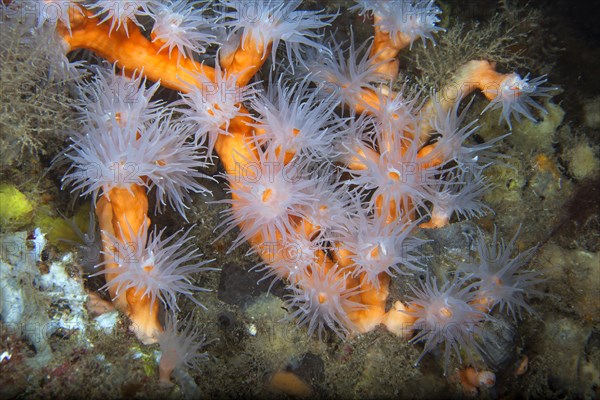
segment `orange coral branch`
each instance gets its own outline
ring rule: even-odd
[[[238,84],[242,85],[247,85],[255,74],[259,71],[262,66],[271,52],[271,44],[269,43],[266,49],[261,41],[255,43],[250,35],[244,40],[243,35],[240,40],[240,44],[236,50],[230,54],[221,56],[220,65],[229,75],[236,75]]]
[[[143,343],[147,344],[156,342],[155,333],[163,330],[158,320],[158,304],[154,303],[151,307],[149,296],[143,296],[141,290],[129,289],[125,295],[118,294],[116,286],[109,283],[119,274],[107,272],[118,267],[115,257],[127,257],[133,254],[132,243],[139,242],[130,236],[130,232],[145,234],[144,226],[149,226],[150,220],[147,215],[148,211],[148,201],[146,192],[144,187],[134,184],[127,188],[115,187],[98,199],[96,207],[96,212],[102,236],[102,243],[105,265],[105,277],[110,295],[116,308],[127,315],[131,321],[131,328]],[[125,250],[126,254],[117,254],[120,248]],[[113,243],[113,238],[121,243]]]
[[[67,51],[83,48],[93,51],[123,69],[142,71],[148,79],[161,82],[164,86],[184,92],[197,84],[198,74],[204,74],[210,81],[216,82],[216,70],[187,58],[169,57],[168,52],[158,53],[158,48],[135,27],[129,30],[129,36],[121,29],[111,31],[109,24],[101,24],[87,12],[86,16],[74,13],[70,32],[59,24],[58,30],[66,44]],[[115,188],[99,199],[96,210],[103,233],[106,269],[115,268],[117,264],[108,256],[116,245],[110,241],[108,233],[125,245],[132,241],[129,232],[141,232],[144,224],[149,224],[147,195],[143,187],[133,185],[130,189]],[[250,116],[241,116],[230,120],[228,135],[219,135],[215,145],[215,150],[230,176],[230,184],[235,186],[235,179],[239,179],[240,164],[257,158],[247,141],[254,135]],[[346,276],[347,288],[362,288],[355,301],[365,305],[367,309],[349,312],[350,317],[361,333],[368,331],[386,320],[385,304],[388,296],[389,276],[381,274],[377,287],[370,284],[364,276]],[[224,73],[236,75],[238,85],[246,85],[263,65],[271,50],[271,44],[254,43],[251,36],[241,37],[239,47],[229,54],[222,54],[220,64]],[[146,344],[155,341],[154,333],[163,330],[158,321],[158,304],[150,304],[150,298],[141,291],[131,288],[125,294],[115,299],[115,305],[129,316],[139,338]],[[386,32],[381,32],[376,27],[376,37],[371,53],[372,61],[381,64],[377,70],[394,79],[398,72],[397,53],[411,42],[400,33],[393,38]],[[379,95],[374,91],[366,89],[359,96],[355,107],[359,113],[381,108]],[[336,255],[339,268],[349,267],[349,253],[341,248]],[[280,238],[264,238],[259,234],[249,240],[250,244],[259,250],[264,241],[273,241]],[[297,226],[302,228],[309,237],[319,229],[306,221],[297,221]],[[315,256],[325,265],[332,267],[333,263],[325,253],[321,252]],[[106,276],[112,298],[116,297],[116,288],[109,284],[116,274],[108,272]],[[366,167],[357,159],[350,166],[358,169]],[[373,150],[373,154],[364,154],[365,157],[379,157]],[[288,163],[294,154],[286,154]],[[389,219],[395,219],[396,215],[390,213]],[[247,111],[242,107],[242,114]]]
[[[434,102],[436,102],[440,105],[443,112],[447,112],[453,106],[475,90],[480,90],[486,97],[490,101],[496,98],[501,84],[509,75],[500,73],[495,70],[495,64],[485,60],[472,60],[459,68],[449,82],[434,96],[429,99],[422,109],[421,114],[423,121],[420,131],[421,138],[426,138],[430,135],[431,129],[429,121],[436,113]]]
[[[381,18],[375,15],[375,22],[374,29],[375,33],[372,48],[371,46],[370,58],[373,64],[377,64],[376,71],[384,75],[386,79],[393,80],[397,78],[399,70],[399,61],[397,57],[400,51],[410,45],[410,38],[406,35],[399,32],[393,37],[389,32],[383,31],[379,28],[378,24]]]
[[[58,24],[57,31],[65,41],[67,53],[76,49],[88,49],[125,70],[143,70],[145,76],[152,81],[160,81],[163,86],[182,91],[186,91],[186,86],[196,85],[198,73],[204,74],[210,81],[215,81],[215,69],[186,58],[179,60],[176,54],[172,57],[166,52],[157,53],[158,49],[152,42],[145,38],[137,27],[131,27],[128,37],[123,29],[111,30],[110,24],[104,23],[99,24],[98,18],[94,18],[89,10],[86,14],[72,13],[71,22],[71,32],[62,24]]]

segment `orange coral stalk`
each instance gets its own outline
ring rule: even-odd
[[[231,75],[236,75],[238,84],[242,85],[247,85],[253,77],[263,65],[270,53],[271,49],[270,43],[265,50],[262,42],[254,42],[251,35],[248,36],[244,42],[243,35],[240,41],[240,46],[233,52],[229,54],[221,56],[220,63],[221,67]]]
[[[407,339],[412,332],[412,327],[417,318],[407,313],[409,311],[408,307],[399,301],[396,301],[391,309],[386,314],[382,322],[390,332]]]
[[[434,102],[439,103],[441,112],[446,112],[458,102],[474,91],[479,89],[485,95],[488,100],[494,100],[500,92],[501,83],[512,74],[504,74],[500,73],[495,70],[495,64],[485,60],[472,60],[461,66],[450,80],[436,95],[431,97],[424,106],[421,113],[423,123],[420,128],[420,138],[423,140],[429,137],[432,129],[429,123],[430,119],[434,117],[436,112],[436,106]],[[517,90],[516,95],[520,94]]]
[[[228,128],[229,135],[220,134],[215,144],[215,148],[220,160],[229,176],[239,179],[240,165],[248,162],[248,160],[255,160],[256,156],[251,150],[249,140],[252,136],[252,127],[248,124],[251,122],[251,118],[247,116],[238,116],[230,120],[229,129]],[[247,114],[247,110],[241,105],[240,113]]]
[[[379,281],[379,288],[369,283],[364,274],[358,278],[350,276],[346,281],[346,286],[349,288],[360,286],[361,292],[351,300],[367,306],[365,309],[352,311],[348,314],[350,319],[361,333],[367,332],[373,329],[378,325],[384,322],[386,313],[385,307],[389,291],[390,276],[385,273],[378,275]],[[342,244],[338,243],[333,254],[335,263],[342,268],[347,268],[351,266],[353,262],[351,258],[353,254],[347,249],[343,248]]]
[[[424,107],[424,115],[430,115],[434,112],[433,101],[437,101],[442,106],[442,110],[446,112],[453,106],[475,90],[481,90],[488,100],[493,100],[497,95],[497,90],[501,84],[510,74],[504,74],[500,73],[495,70],[495,64],[484,60],[472,60],[458,69],[451,80],[442,88],[435,98],[431,98]]]
[[[359,332],[364,333],[370,331],[383,322],[386,314],[385,309],[387,298],[389,294],[389,287],[390,279],[389,275],[383,273],[379,275],[379,288],[370,284],[364,275],[360,279],[358,284],[361,288],[360,299],[356,300],[367,307],[362,310],[357,310],[349,313],[350,320],[356,325]],[[349,282],[347,283],[350,287]]]
[[[121,29],[111,31],[110,24],[100,22],[90,11],[86,11],[85,16],[75,12],[71,17],[71,32],[62,24],[58,24],[57,31],[65,41],[67,52],[82,48],[90,50],[111,62],[116,62],[121,69],[142,70],[149,80],[160,81],[162,85],[183,92],[187,91],[186,86],[195,85],[197,80],[195,76],[198,72],[204,75],[211,81],[215,81],[215,69],[187,58],[181,58],[168,52],[158,52],[159,46],[144,37],[140,30],[135,27],[129,30],[129,36]],[[236,74],[240,85],[246,85],[261,67],[270,53],[270,43],[266,50],[261,43],[255,43],[250,36],[235,51],[221,58],[221,65],[228,74]],[[178,49],[172,49],[175,54]]]
[[[161,82],[163,86],[182,91],[186,91],[186,85],[195,85],[197,80],[196,74],[201,73],[214,82],[215,73],[214,69],[186,58],[179,59],[175,55],[171,58],[167,52],[157,53],[157,46],[144,37],[139,28],[129,29],[129,38],[123,29],[110,31],[110,24],[105,23],[99,24],[98,18],[93,18],[91,11],[86,11],[86,14],[72,13],[71,22],[71,32],[62,24],[58,24],[57,31],[65,41],[67,53],[76,49],[89,49],[112,63],[116,62],[121,69],[132,71],[141,69],[149,80]]]
[[[114,259],[117,248],[128,248],[128,244],[134,241],[130,236],[130,232],[141,232],[144,225],[149,226],[150,220],[147,215],[148,209],[148,201],[145,188],[135,184],[127,188],[114,187],[99,199],[96,206],[96,212],[101,230],[105,265],[105,272],[118,267]],[[163,330],[158,320],[158,304],[156,303],[151,307],[149,296],[142,296],[142,292],[129,289],[125,296],[117,296],[116,286],[109,283],[119,274],[106,272],[105,277],[110,295],[116,308],[127,315],[131,321],[131,328],[143,343],[147,344],[156,342],[155,333]],[[113,243],[111,238],[116,238],[121,244]]]
[[[110,261],[111,255],[115,253],[116,249],[115,244],[112,243],[110,237],[116,238],[123,244],[132,243],[132,238],[129,237],[129,226],[132,232],[138,232],[143,223],[147,218],[148,202],[146,194],[144,189],[137,185],[132,185],[130,190],[122,188],[114,188],[98,200],[96,206],[96,213],[100,229],[102,233],[102,239],[105,263],[105,270],[112,269],[117,267],[116,263]],[[116,297],[116,288],[109,286],[109,294],[114,301],[117,308],[126,313],[127,306],[124,298],[120,297]],[[117,275],[110,273],[105,273],[106,281],[109,282]],[[130,208],[130,204],[136,205]]]
[[[371,89],[367,88],[362,88],[361,92],[357,96],[359,100],[354,104],[352,105],[355,111],[360,114],[365,112],[369,113],[373,110],[377,110],[381,108],[381,102],[380,98],[376,92]]]
[[[144,344],[152,344],[157,342],[157,335],[164,330],[158,319],[159,304],[156,301],[152,303],[150,296],[144,294],[144,289],[139,289],[131,288],[126,291],[126,298],[128,305],[128,316],[131,322],[130,330],[134,332],[139,340]]]
[[[399,32],[393,37],[389,32],[383,31],[379,28],[378,24],[381,18],[375,15],[375,23],[374,28],[375,34],[370,54],[370,58],[373,64],[378,64],[376,71],[384,75],[386,79],[393,80],[397,78],[399,70],[399,60],[396,58],[400,51],[410,45],[411,41],[408,36]]]

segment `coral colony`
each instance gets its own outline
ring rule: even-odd
[[[536,100],[550,95],[545,79],[498,72],[487,60],[473,60],[463,65],[437,94],[404,86],[394,91],[399,72],[398,54],[418,45],[430,45],[445,30],[437,26],[441,10],[430,0],[398,1],[360,0],[349,10],[374,21],[374,38],[362,46],[340,41],[325,30],[338,15],[303,8],[300,0],[218,1],[4,0],[2,23],[28,24],[46,36],[62,55],[83,48],[106,60],[85,68],[94,76],[79,85],[78,121],[64,155],[70,166],[64,177],[64,189],[92,200],[102,237],[102,261],[97,268],[116,307],[128,316],[133,330],[143,343],[159,342],[168,352],[161,378],[166,380],[175,365],[194,365],[200,359],[203,340],[195,328],[178,332],[176,319],[170,315],[164,328],[157,317],[160,306],[176,313],[179,293],[199,304],[194,277],[216,265],[195,252],[188,229],[169,236],[152,224],[148,196],[155,196],[155,213],[170,207],[186,222],[188,203],[206,193],[204,167],[220,161],[228,184],[229,206],[215,235],[239,232],[230,249],[248,243],[263,262],[255,268],[287,285],[287,308],[292,319],[320,337],[329,329],[341,337],[367,332],[382,324],[397,334],[413,334],[411,342],[424,342],[423,354],[443,345],[446,367],[451,353],[479,352],[476,339],[494,306],[515,315],[532,310],[525,299],[540,293],[531,287],[540,280],[536,273],[523,271],[534,250],[513,256],[516,235],[508,245],[488,245],[480,232],[478,242],[479,261],[460,267],[452,282],[439,282],[429,276],[415,288],[406,305],[399,303],[385,311],[390,279],[425,271],[418,230],[444,227],[453,218],[469,219],[490,210],[480,199],[490,186],[483,172],[497,157],[492,148],[499,139],[471,145],[469,139],[478,127],[458,108],[469,93],[479,90],[490,101],[484,112],[499,109],[501,129],[520,117],[535,120],[534,112],[546,112]],[[159,85],[175,90],[181,97],[172,103],[153,99]],[[58,66],[69,79],[81,72],[82,64],[69,63],[66,56]]]

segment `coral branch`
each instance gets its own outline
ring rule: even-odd
[[[92,13],[87,11],[85,16],[74,12],[71,21],[71,32],[61,23],[56,29],[66,43],[66,53],[78,49],[89,49],[112,63],[114,62],[121,68],[127,71],[143,70],[147,78],[153,81],[160,81],[163,86],[182,91],[186,91],[186,85],[193,85],[197,82],[196,74],[200,72],[213,82],[215,72],[213,68],[203,65],[188,58],[170,57],[169,52],[162,52],[158,53],[156,45],[144,37],[139,28],[131,29],[128,36],[123,29],[111,30],[110,25],[105,23],[99,23],[98,18],[92,17]]]

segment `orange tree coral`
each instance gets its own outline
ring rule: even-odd
[[[155,292],[146,276],[158,268],[152,255],[170,247],[149,233],[148,189],[157,188],[157,205],[168,201],[183,215],[184,201],[191,198],[190,192],[203,192],[203,187],[184,178],[207,178],[197,171],[216,153],[225,170],[231,196],[223,224],[225,233],[237,226],[241,232],[232,247],[248,242],[263,261],[261,268],[271,277],[288,281],[290,314],[311,332],[329,328],[339,334],[368,331],[382,323],[399,334],[417,318],[399,305],[386,312],[390,276],[422,269],[418,250],[423,242],[412,235],[416,229],[445,226],[453,215],[472,217],[487,211],[480,197],[489,188],[482,171],[494,160],[493,141],[477,145],[467,145],[476,126],[464,123],[465,113],[459,113],[458,106],[468,93],[479,89],[491,101],[486,109],[502,109],[501,116],[510,126],[512,117],[535,118],[529,107],[545,112],[533,97],[549,95],[543,77],[530,80],[515,73],[501,74],[486,60],[474,60],[461,67],[443,89],[425,98],[405,87],[396,93],[391,85],[398,77],[398,54],[420,38],[424,44],[442,29],[436,25],[441,11],[432,1],[357,1],[357,13],[374,17],[374,41],[357,48],[317,33],[336,17],[321,11],[302,10],[300,1],[261,0],[253,1],[188,2],[183,0],[138,2],[132,1],[63,2],[44,0],[38,3],[47,6],[59,3],[60,18],[50,21],[41,14],[36,19],[38,26],[51,25],[62,39],[65,53],[86,48],[133,77],[136,96],[145,105],[144,120],[117,113],[94,128],[121,146],[138,149],[135,179],[115,180],[105,186],[74,176],[78,167],[65,179],[95,196],[97,216],[103,233],[104,265],[107,286],[118,306],[139,326],[138,337],[149,343],[162,328],[157,319],[157,298],[175,308],[158,286]],[[140,76],[180,92],[182,99],[171,105],[151,104]],[[139,258],[147,259],[138,268],[138,278],[128,277],[124,263],[114,258],[133,242]],[[182,292],[190,297],[197,288],[190,283],[189,273],[203,270],[197,262],[176,276]],[[272,56],[271,82],[263,93],[251,81]],[[95,144],[79,145],[90,136],[78,136],[70,158],[75,162]],[[126,156],[112,162],[119,175],[131,178]],[[142,33],[142,16],[155,20],[149,37]],[[208,152],[191,165],[183,153]],[[184,150],[176,156],[164,152],[170,145]],[[141,157],[154,146],[161,147],[154,157]],[[212,58],[199,53],[217,47],[217,55]],[[176,107],[182,117],[176,121],[168,107]],[[284,58],[276,53],[282,42],[287,46]],[[128,140],[120,139],[122,131],[128,131]],[[110,145],[96,143],[104,152]],[[162,250],[147,251],[153,244]],[[171,143],[160,138],[174,138]]]

